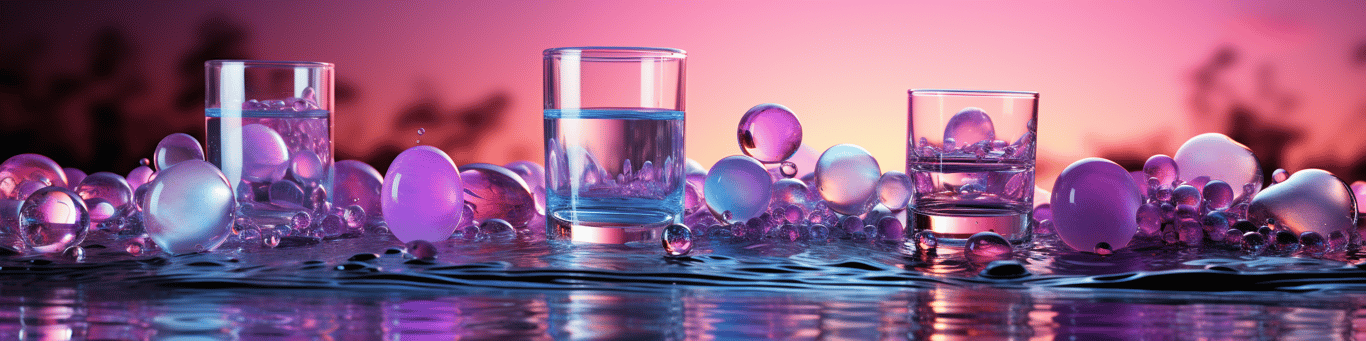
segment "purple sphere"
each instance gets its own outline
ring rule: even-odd
[[[108,203],[116,210],[120,212],[126,212],[130,210],[130,205],[133,201],[133,190],[123,177],[113,173],[105,172],[98,172],[88,176],[79,183],[74,191],[89,204],[91,200],[100,199]]]
[[[0,163],[0,199],[19,199],[17,193],[21,183],[28,181],[40,182],[44,187],[49,186],[69,187],[69,183],[64,170],[49,158],[36,154],[18,154]]]
[[[770,177],[761,163],[751,157],[734,155],[722,159],[713,165],[706,178],[704,187],[705,201],[710,209],[717,217],[726,222],[745,221],[763,214],[772,198]],[[724,219],[724,212],[731,212],[731,219]]]
[[[351,160],[345,160],[335,163],[333,194],[333,201],[337,207],[347,207],[351,205],[358,205],[370,215],[381,216],[381,207],[380,192],[384,179],[375,168],[361,161]]]
[[[829,208],[840,213],[850,215],[861,215],[869,210],[877,201],[876,194],[878,182],[883,175],[877,161],[865,148],[850,144],[841,144],[828,148],[818,160],[816,167],[816,189],[827,203]]]
[[[131,188],[135,189],[151,181],[155,177],[155,172],[149,167],[145,166],[141,166],[134,169],[127,175],[126,180]]]
[[[1093,252],[1099,243],[1107,243],[1115,249],[1125,248],[1138,230],[1137,211],[1143,200],[1129,173],[1116,163],[1102,158],[1087,158],[1071,164],[1060,174],[1053,188],[1051,202],[1057,234],[1067,245],[1078,251]]]
[[[1222,210],[1230,207],[1234,198],[1234,192],[1232,187],[1226,182],[1219,180],[1214,180],[1206,184],[1202,191],[1202,197],[1206,208],[1212,210]]]
[[[165,169],[177,163],[188,160],[205,160],[205,153],[199,142],[193,137],[187,134],[181,133],[174,133],[163,138],[156,147],[153,158],[157,170]]]
[[[1161,154],[1150,156],[1150,158],[1144,163],[1143,169],[1144,179],[1156,178],[1159,188],[1152,188],[1152,190],[1156,190],[1160,188],[1165,188],[1169,189],[1173,186],[1171,184],[1179,178],[1179,169],[1175,160],[1169,156]]]
[[[485,163],[474,163],[459,167],[464,189],[469,195],[464,198],[474,206],[474,220],[481,222],[490,219],[503,219],[515,227],[523,227],[537,212],[535,202],[528,185],[515,173],[503,167]]]
[[[741,119],[739,125],[737,133],[740,147],[745,154],[765,163],[774,163],[784,161],[793,155],[801,145],[802,137],[802,127],[794,113],[782,105],[768,103],[758,105],[748,110]]]
[[[399,154],[391,164],[385,176],[381,192],[381,206],[392,234],[401,241],[426,240],[443,240],[449,237],[462,219],[465,200],[464,187],[461,176],[453,162],[445,152],[430,146],[415,146]]]

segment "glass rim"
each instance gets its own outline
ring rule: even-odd
[[[1034,91],[1020,91],[998,90],[974,90],[952,89],[910,89],[907,93],[911,96],[925,95],[926,96],[971,96],[994,97],[1038,98],[1038,92]]]
[[[604,59],[608,60],[619,59],[658,58],[669,58],[682,59],[686,57],[686,51],[674,48],[654,47],[596,46],[583,46],[579,47],[560,47],[547,49],[543,51],[543,55],[547,58],[568,54],[577,54],[586,59]]]
[[[214,67],[232,63],[239,63],[247,67],[288,67],[290,68],[299,67],[332,68],[336,67],[333,63],[325,62],[299,61],[284,61],[262,60],[230,59],[220,59],[218,60],[209,60],[205,62],[205,67]]]

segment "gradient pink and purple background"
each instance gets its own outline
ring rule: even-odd
[[[103,154],[106,142],[82,138],[109,125],[85,113],[99,101],[117,103],[117,129],[152,138],[126,142],[149,157],[157,139],[174,131],[202,137],[202,112],[184,104],[184,89],[204,86],[192,79],[195,51],[215,50],[204,40],[228,26],[240,34],[237,54],[254,59],[335,62],[340,85],[335,130],[340,157],[382,159],[381,144],[405,149],[419,139],[445,148],[459,162],[507,163],[521,158],[542,162],[541,51],[550,47],[597,45],[674,47],[687,50],[687,155],[705,165],[738,152],[734,133],[739,117],[753,105],[772,101],[793,109],[803,121],[805,143],[819,151],[838,143],[856,143],[876,155],[884,171],[904,168],[907,90],[917,87],[1040,91],[1039,186],[1049,188],[1060,169],[1078,159],[1095,156],[1143,160],[1154,153],[1172,154],[1189,137],[1206,132],[1227,132],[1249,117],[1260,125],[1252,132],[1286,132],[1280,166],[1292,170],[1315,167],[1343,173],[1366,154],[1366,2],[1356,1],[699,1],[695,2],[605,1],[546,2],[536,1],[261,1],[239,2],[129,1],[0,1],[0,82],[0,132],[61,131],[34,135],[34,139],[60,141],[68,165]],[[112,76],[92,71],[112,39],[121,50]],[[60,96],[65,77],[86,75],[77,95]],[[136,167],[137,152],[109,162],[117,173]],[[36,94],[62,100],[62,104],[34,105]],[[115,79],[137,79],[132,90]],[[9,145],[8,154],[30,151]]]

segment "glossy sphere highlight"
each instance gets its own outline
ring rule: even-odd
[[[860,215],[868,211],[874,203],[877,185],[882,174],[876,159],[864,148],[850,144],[840,144],[827,149],[818,160],[816,167],[816,188],[831,210],[848,215]]]
[[[1179,178],[1179,169],[1175,160],[1171,157],[1166,155],[1158,154],[1150,157],[1145,163],[1142,171],[1145,176],[1144,180],[1155,178],[1160,188],[1171,188],[1173,182]],[[1153,188],[1154,191],[1159,188]]]
[[[890,171],[882,175],[878,182],[877,193],[880,203],[884,206],[893,211],[898,211],[906,208],[912,194],[912,185],[910,177],[905,173],[897,171]]]
[[[1108,160],[1099,158],[1087,158],[1071,164],[1060,174],[1054,185],[1051,202],[1056,233],[1069,246],[1078,251],[1093,252],[1098,244],[1104,242],[1116,249],[1125,248],[1138,230],[1137,211],[1143,200],[1136,185],[1127,171],[1117,164]]]
[[[90,218],[85,204],[79,195],[63,187],[49,186],[31,193],[19,209],[19,235],[26,247],[37,252],[50,254],[62,252],[69,247],[78,245],[85,239],[90,223]]]
[[[666,252],[670,256],[683,256],[691,252],[693,238],[691,230],[686,225],[674,224],[665,228],[662,234],[662,245]]]
[[[105,172],[99,172],[88,176],[76,187],[75,192],[84,200],[88,201],[99,199],[107,202],[120,212],[125,212],[130,211],[133,197],[133,190],[123,177],[113,173]]]
[[[394,236],[402,241],[424,240],[437,241],[447,239],[464,217],[464,186],[456,167],[453,162],[445,152],[430,146],[418,146],[407,149],[397,156],[391,164],[385,176],[381,192],[381,206],[390,229]]]
[[[236,206],[232,189],[219,169],[205,161],[190,160],[181,162],[162,171],[157,177],[147,184],[143,222],[149,236],[165,252],[175,254],[210,251],[219,246],[232,232],[231,227]]]
[[[384,179],[375,168],[363,162],[354,160],[344,160],[334,164],[334,175],[333,200],[338,207],[347,207],[351,205],[358,205],[368,213],[372,215],[381,215],[381,207],[380,192]]]
[[[971,259],[978,261],[989,260],[1008,259],[1012,257],[1013,248],[1007,239],[997,233],[991,232],[979,232],[969,237],[966,242],[964,251],[965,255]]]
[[[802,127],[794,113],[789,109],[781,105],[768,103],[758,105],[748,110],[740,121],[737,133],[740,147],[745,154],[765,163],[774,163],[784,161],[793,155],[801,145],[802,137]]]
[[[705,201],[712,212],[719,218],[724,218],[723,213],[729,211],[731,215],[730,219],[720,219],[728,222],[745,221],[763,214],[768,206],[772,196],[771,189],[771,178],[761,163],[754,159],[746,156],[734,155],[720,160],[713,165],[706,178],[704,187]]]
[[[274,130],[262,124],[250,124],[242,127],[242,146],[243,150],[242,161],[243,178],[249,181],[257,182],[264,181],[274,181],[282,179],[290,158],[288,148],[283,138]]]
[[[474,220],[483,221],[494,218],[503,219],[515,227],[523,227],[536,213],[535,202],[529,188],[519,175],[503,167],[485,163],[475,163],[459,167],[464,190],[470,194],[464,199],[474,206]]]
[[[545,215],[546,195],[545,176],[544,169],[541,165],[530,161],[521,160],[506,164],[503,166],[520,176],[530,189],[535,200],[537,213]],[[665,174],[673,174],[666,169],[661,171]]]
[[[956,143],[953,147],[960,148],[984,141],[995,141],[994,125],[988,114],[979,108],[969,107],[963,109],[954,115],[945,125],[944,140],[953,139]],[[952,150],[951,146],[944,146],[948,150]]]
[[[154,164],[157,170],[165,169],[179,162],[190,160],[205,160],[205,153],[199,142],[193,137],[187,134],[181,133],[174,133],[163,138],[158,144],[154,152]]]
[[[0,199],[19,199],[17,193],[21,183],[28,181],[34,181],[41,182],[44,187],[49,186],[70,187],[64,170],[49,158],[36,154],[20,154],[9,158],[0,164]]]
[[[1254,184],[1258,189],[1263,182],[1262,175],[1257,159],[1249,148],[1222,134],[1214,133],[1208,133],[1193,137],[1181,146],[1174,157],[1180,172],[1180,178],[1189,181],[1202,176],[1208,176],[1208,180],[1222,180],[1236,189],[1241,189],[1246,184]],[[1241,197],[1244,193],[1236,193]]]
[[[1329,172],[1316,169],[1306,169],[1294,173],[1284,182],[1270,186],[1254,197],[1249,208],[1249,221],[1259,226],[1268,223],[1268,219],[1275,219],[1275,224],[1289,229],[1297,234],[1313,231],[1327,237],[1334,232],[1349,233],[1355,228],[1358,214],[1353,206],[1353,194],[1347,185]]]

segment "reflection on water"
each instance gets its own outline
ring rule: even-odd
[[[945,247],[932,254],[895,245],[873,245],[842,241],[813,245],[700,240],[691,257],[665,258],[658,245],[594,245],[525,240],[473,243],[450,241],[437,243],[441,254],[434,262],[405,258],[397,241],[378,239],[345,239],[270,249],[234,244],[208,254],[132,257],[115,248],[102,248],[96,235],[85,262],[51,261],[29,256],[0,256],[0,340],[147,339],[243,340],[259,339],[373,340],[478,338],[505,339],[903,339],[958,340],[996,339],[1349,338],[1366,331],[1366,271],[1355,265],[1361,253],[1354,251],[1317,259],[1291,253],[1254,256],[1215,246],[1192,249],[1137,245],[1107,257],[1054,250],[1057,241],[1045,237],[1016,249],[1015,256],[1031,274],[1009,280],[977,276],[987,265],[964,258],[959,250]]]

